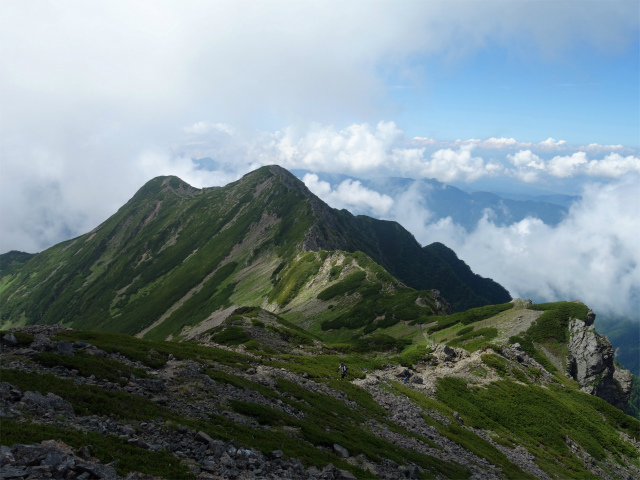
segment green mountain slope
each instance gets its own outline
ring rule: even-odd
[[[325,263],[322,256],[340,257],[336,250],[347,253],[359,250],[368,255],[367,286],[400,292],[401,285],[393,277],[378,279],[373,263],[381,265],[403,282],[422,291],[444,285],[439,289],[446,300],[448,292],[458,301],[451,304],[456,309],[509,300],[507,292],[491,280],[476,278],[473,287],[464,283],[459,261],[454,256],[432,255],[396,223],[375,220],[332,209],[309,192],[301,181],[279,166],[261,168],[222,188],[195,189],[176,177],[159,177],[147,183],[115,214],[91,232],[53,247],[32,257],[18,268],[2,274],[0,282],[1,321],[3,325],[48,324],[61,323],[78,327],[147,335],[160,339],[173,338],[203,322],[219,322],[225,311],[243,305],[256,306],[269,304],[271,310],[278,312],[294,307],[299,309],[310,290],[304,287]],[[345,301],[330,314],[317,315],[319,322],[335,319],[359,302]],[[278,285],[278,271],[294,264],[301,270],[291,271],[283,285]],[[435,302],[433,298],[424,302],[424,314],[436,314]],[[316,280],[316,286],[344,280],[330,275]],[[302,260],[301,254],[315,252],[313,261]],[[383,308],[378,316],[393,312]]]
[[[10,274],[18,270],[29,260],[35,255],[29,253],[17,251],[10,251],[0,255],[0,278]]]

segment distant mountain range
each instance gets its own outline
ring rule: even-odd
[[[502,226],[521,221],[527,217],[538,218],[546,224],[556,226],[566,216],[571,205],[581,197],[566,195],[525,195],[495,192],[466,192],[454,186],[445,184],[433,179],[418,179],[391,177],[385,177],[370,179],[361,179],[351,176],[336,174],[316,173],[304,170],[292,170],[295,175],[302,179],[304,175],[312,173],[318,176],[319,180],[327,182],[334,188],[346,180],[357,181],[363,186],[369,189],[396,199],[410,191],[415,199],[432,215],[429,220],[433,222],[449,217],[457,224],[469,231],[473,230],[481,218],[490,210],[491,221],[498,225]],[[353,213],[365,213],[376,216],[372,211],[359,211],[354,206]]]

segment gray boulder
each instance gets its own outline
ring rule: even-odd
[[[5,346],[13,347],[18,346],[19,342],[18,341],[13,333],[8,333],[1,336],[1,344]]]
[[[56,342],[54,347],[53,349],[54,353],[56,353],[62,355],[74,355],[74,349],[72,345],[69,341],[65,340],[61,340],[61,341]]]
[[[349,457],[349,453],[347,449],[343,447],[338,444],[334,444],[333,447],[335,453],[342,458],[347,458]]]
[[[42,333],[37,333],[30,347],[34,350],[39,351],[52,351],[55,343]]]
[[[39,415],[50,413],[68,416],[74,416],[74,411],[71,404],[57,395],[49,393],[45,396],[38,392],[26,391],[21,400],[27,410],[33,411]]]
[[[631,374],[627,371],[616,368],[614,362],[614,350],[606,336],[597,333],[592,323],[596,316],[590,311],[587,322],[574,318],[569,324],[569,353],[567,357],[567,368],[566,375],[575,380],[579,383],[581,391],[601,398],[622,411],[626,411],[631,392],[632,382]]]

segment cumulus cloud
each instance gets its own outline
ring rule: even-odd
[[[501,138],[492,137],[484,140],[472,138],[470,139],[457,139],[452,145],[467,145],[471,144],[483,149],[500,150],[508,150],[516,148],[532,148],[544,151],[561,150],[565,150],[568,143],[564,140],[556,140],[551,137],[539,142],[523,141],[513,138],[499,137]],[[584,149],[588,147],[580,147]]]
[[[335,208],[341,209],[345,208],[357,214],[372,214],[375,216],[382,216],[386,214],[394,204],[394,200],[388,195],[379,193],[362,186],[361,182],[348,179],[340,183],[336,188],[332,188],[328,182],[320,181],[318,176],[314,174],[307,174],[303,177],[303,181],[308,188],[331,206]]]
[[[549,147],[556,147],[564,144],[567,142],[564,140],[560,140],[556,141],[556,140],[550,137],[549,138],[539,143],[540,146]]]
[[[602,160],[592,160],[586,164],[586,171],[588,175],[600,177],[618,178],[630,173],[640,173],[640,158],[636,156],[628,156],[624,157],[616,153],[611,153]]]
[[[459,180],[467,182],[473,182],[500,169],[499,164],[485,164],[483,158],[471,155],[475,145],[463,145],[456,151],[452,149],[442,149],[432,153],[430,161],[425,161],[420,172],[423,177],[435,178],[443,182],[450,182]]]
[[[471,154],[476,147],[473,143],[460,144],[457,149],[451,148],[441,148],[426,156],[424,146],[414,147],[414,139],[408,140],[394,122],[380,122],[374,127],[364,124],[354,124],[338,131],[333,126],[321,127],[317,125],[303,135],[296,134],[291,128],[277,135],[270,152],[264,156],[262,161],[280,163],[287,168],[300,168],[314,171],[371,175],[390,175],[434,178],[444,182],[458,181],[472,182],[485,176],[494,175],[504,167],[498,162],[486,162],[482,157]],[[420,142],[432,145],[436,142]]]
[[[68,138],[57,139],[83,158],[84,162],[75,162],[36,141],[29,150],[7,141],[3,150],[3,158],[19,160],[3,162],[0,178],[3,226],[0,245],[5,251],[12,248],[38,250],[69,237],[89,230],[116,210],[142,185],[156,175],[175,174],[197,187],[223,185],[262,165],[279,164],[286,168],[331,173],[345,173],[368,178],[379,176],[401,176],[415,178],[434,178],[443,182],[472,182],[486,178],[512,178],[531,184],[551,179],[615,179],[640,170],[640,157],[612,152],[601,159],[593,159],[582,149],[567,155],[551,156],[535,149],[517,150],[523,142],[507,140],[492,143],[508,145],[509,149],[490,155],[478,145],[487,141],[439,141],[416,143],[416,138],[408,138],[394,122],[351,124],[341,130],[332,125],[314,124],[304,131],[293,126],[280,131],[247,133],[223,122],[203,120],[169,131],[161,131],[163,139],[155,138],[149,146],[147,137],[137,138],[138,131],[126,132],[116,126],[100,135],[87,136],[80,145]],[[334,205],[382,216],[389,203],[381,197],[367,196],[361,184],[347,183],[333,191]],[[53,225],[57,218],[59,226],[36,230],[23,220],[44,217]],[[47,196],[28,193],[33,191],[58,192],[55,200]],[[206,158],[204,162],[194,160]]]
[[[508,170],[508,174],[517,178],[527,183],[539,182],[542,172],[546,167],[544,160],[530,150],[521,150],[513,154],[508,154],[507,159],[517,168],[515,169]]]
[[[544,161],[538,156],[534,154],[531,150],[522,150],[513,155],[509,154],[507,156],[511,163],[517,167],[530,167],[539,170],[545,169]]]
[[[540,181],[545,174],[557,178],[567,178],[581,176],[599,177],[605,179],[616,179],[628,174],[640,172],[640,160],[639,156],[629,155],[624,157],[618,153],[613,152],[601,159],[589,160],[585,151],[577,151],[570,155],[556,156],[547,161],[529,150],[521,150],[513,154],[507,154],[506,158],[517,168],[507,170],[508,174],[530,183]]]
[[[393,170],[420,161],[424,149],[416,148],[402,148],[403,133],[394,122],[380,122],[374,127],[364,124],[353,124],[339,131],[332,126],[321,127],[317,125],[300,137],[293,129],[288,129],[278,135],[273,155],[286,166],[292,168],[304,168],[316,171],[340,171],[352,173],[360,173],[383,169]]]
[[[549,173],[554,176],[562,178],[573,176],[580,166],[587,163],[587,158],[585,152],[577,152],[569,156],[556,156],[551,159],[548,165]]]

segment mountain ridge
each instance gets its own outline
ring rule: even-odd
[[[480,282],[496,295],[489,298],[464,286],[451,267],[452,259],[446,261],[424,253],[413,237],[398,224],[359,217],[332,209],[315,196],[294,176],[279,166],[263,167],[224,187],[197,190],[175,176],[158,177],[148,182],[111,217],[90,232],[52,247],[29,259],[16,271],[1,275],[2,324],[50,323],[83,321],[86,326],[137,333],[157,320],[190,292],[217,297],[211,307],[222,308],[234,293],[234,278],[241,277],[240,286],[249,284],[241,272],[247,268],[261,272],[263,297],[270,289],[268,278],[281,260],[292,261],[297,252],[325,247],[347,251],[361,250],[410,286],[415,285],[424,290],[437,288],[437,279],[430,278],[427,269],[438,270],[456,310],[509,299],[508,292],[491,280]],[[262,302],[256,296],[249,304]],[[252,299],[245,295],[244,302]],[[461,293],[456,297],[457,286]]]

